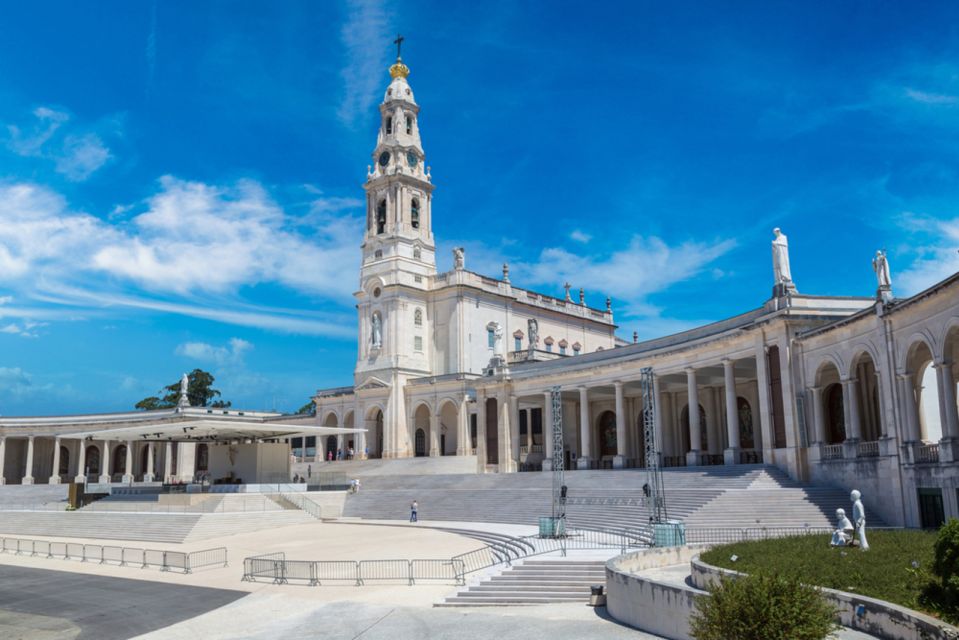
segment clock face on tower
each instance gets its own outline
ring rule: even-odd
[[[411,151],[407,152],[407,159],[408,163],[411,168],[416,168],[419,159],[416,154]]]
[[[390,153],[387,151],[383,151],[380,155],[378,159],[380,166],[385,167],[389,164],[390,158]]]

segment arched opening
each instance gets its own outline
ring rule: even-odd
[[[846,438],[844,402],[842,387],[840,383],[832,383],[826,387],[823,394],[824,410],[824,417],[826,421],[826,444],[842,444]]]
[[[392,116],[387,116],[385,124],[385,133],[390,136],[393,132],[393,120]]]
[[[494,398],[487,398],[486,403],[486,448],[487,464],[498,464],[498,401]]]
[[[418,198],[412,198],[411,205],[411,224],[412,228],[417,229],[420,227],[420,206]]]
[[[350,434],[345,436],[347,443],[347,449],[353,449],[354,453],[354,458],[359,458],[363,452],[358,450],[358,442],[355,434]],[[346,413],[346,414],[343,420],[343,427],[350,429],[354,428],[354,413],[350,411]],[[307,455],[313,455],[309,451]]]
[[[337,448],[336,437],[331,435],[326,438],[325,447],[325,451],[324,455],[326,460],[330,461],[335,459],[336,451]]]
[[[441,434],[440,455],[455,455],[457,448],[459,444],[457,440],[458,436],[459,412],[455,403],[451,401],[446,401],[442,406],[440,412]]]
[[[743,449],[755,449],[756,446],[754,433],[752,411],[749,403],[744,397],[737,397],[737,408],[739,420],[740,432],[740,444]]]
[[[423,326],[423,314],[421,309],[416,309],[414,313],[414,326]]]
[[[612,411],[604,411],[599,417],[597,421],[597,441],[599,445],[600,455],[603,457],[617,455],[616,414]]]
[[[83,474],[88,476],[93,475],[99,475],[101,472],[101,468],[100,449],[95,445],[91,445],[86,448],[85,455],[85,470],[83,470]]]
[[[417,428],[415,434],[415,457],[425,457],[427,454],[426,434],[425,430],[421,428]]]
[[[209,446],[205,443],[199,443],[196,448],[196,461],[195,468],[197,472],[209,472]]]
[[[879,381],[875,364],[871,356],[867,351],[857,357],[854,362],[852,372],[856,379],[855,389],[857,405],[861,429],[861,436],[863,441],[875,441],[879,439],[882,430],[878,394]]]
[[[366,454],[368,458],[381,458],[383,455],[383,432],[384,418],[383,413],[377,406],[367,411],[366,424],[367,431],[366,436]]]
[[[420,248],[419,247],[415,247],[413,251],[413,258],[416,260],[420,260],[422,256],[422,253]]]
[[[412,116],[408,115],[406,115],[406,134],[408,135],[412,135],[413,124],[413,120]]]
[[[119,445],[113,450],[112,459],[112,470],[114,474],[126,474],[126,465],[127,445]]]
[[[385,232],[387,214],[386,213],[386,202],[384,198],[377,203],[376,216],[376,233],[381,234]]]
[[[918,341],[909,348],[906,365],[906,370],[914,374],[913,382],[918,416],[913,416],[917,421],[920,440],[927,442],[935,442],[942,438],[942,424],[940,412],[940,403],[937,373],[933,365],[932,351],[924,341]]]
[[[59,466],[57,472],[59,476],[64,477],[69,475],[70,457],[69,449],[65,446],[61,445],[59,449],[60,453]]]
[[[415,430],[414,437],[415,442],[414,453],[415,457],[422,457],[429,454],[429,450],[432,445],[429,441],[430,425],[430,408],[425,404],[420,404],[416,409],[414,416],[413,426]],[[418,439],[420,430],[424,436],[424,442],[421,450]]]
[[[681,426],[682,424],[681,434],[683,442],[683,451],[687,452],[691,451],[690,444],[691,441],[689,415],[689,406],[687,403],[682,410],[681,415]],[[700,438],[700,451],[708,452],[708,436],[706,424],[706,415],[703,407],[700,403],[699,408]]]

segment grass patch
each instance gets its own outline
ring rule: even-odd
[[[868,530],[870,550],[864,553],[857,547],[829,547],[829,535],[809,535],[721,545],[703,553],[702,560],[709,564],[746,573],[774,572],[797,576],[803,583],[850,592],[884,600],[917,610],[933,613],[919,602],[923,587],[929,582],[934,556],[935,533],[916,530]],[[739,556],[736,562],[731,561],[732,555]]]

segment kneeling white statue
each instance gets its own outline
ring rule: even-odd
[[[847,518],[843,509],[840,508],[836,510],[837,522],[837,528],[834,532],[830,544],[832,546],[848,546],[852,541],[854,533],[854,527],[848,518]]]

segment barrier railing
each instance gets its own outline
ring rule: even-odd
[[[322,507],[303,495],[293,493],[279,494],[281,498],[286,500],[301,510],[307,513],[317,519],[322,519]]]
[[[410,585],[430,581],[444,581],[462,585],[465,573],[462,561],[450,559],[376,560],[350,561],[306,561],[286,560],[284,552],[244,558],[243,581],[269,580],[276,584],[287,584],[294,581],[316,586],[331,582],[348,582],[358,586],[371,582],[399,582]]]
[[[193,569],[217,565],[228,566],[227,549],[222,547],[191,552],[134,548],[104,545],[67,542],[57,542],[9,537],[3,536],[0,540],[0,552],[53,559],[58,558],[67,560],[143,568],[155,567],[163,571],[178,571],[184,573],[191,573]]]
[[[746,541],[751,541],[785,537],[809,535],[829,535],[833,534],[833,529],[822,527],[752,527],[750,528],[693,528],[685,530],[686,544],[723,544]]]

